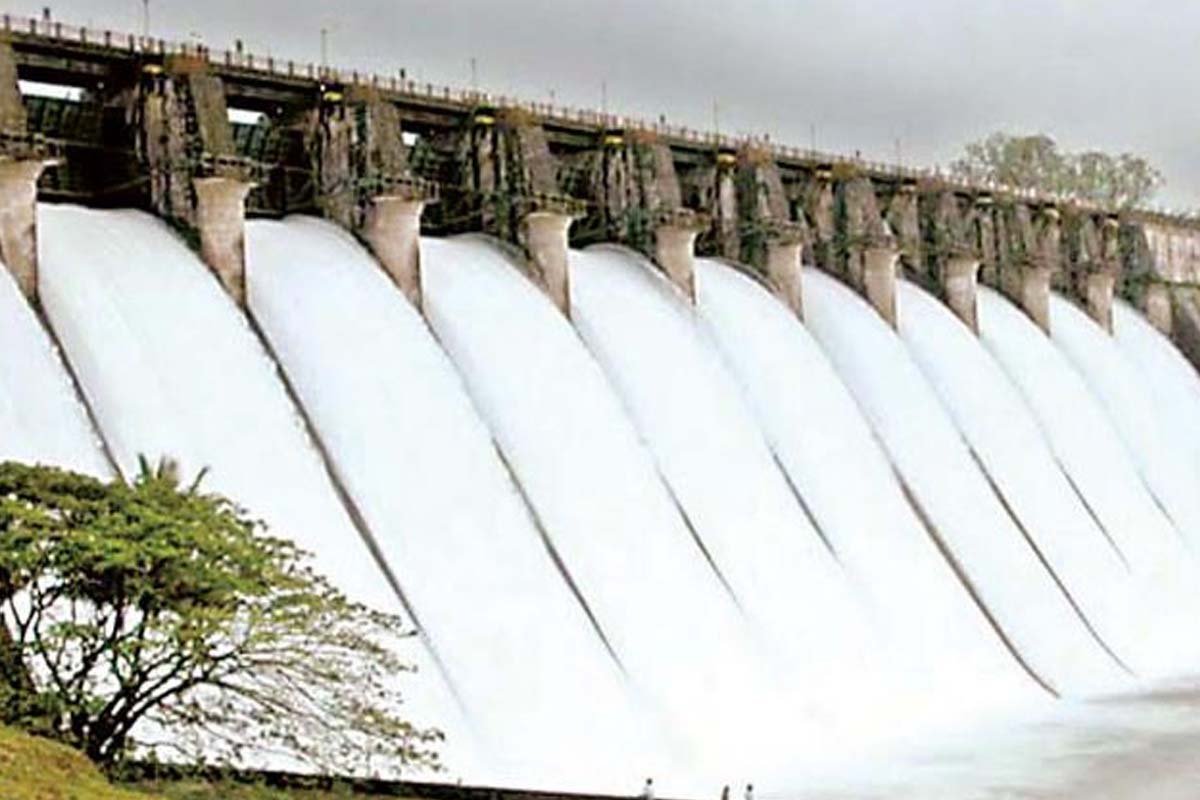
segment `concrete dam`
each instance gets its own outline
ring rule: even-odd
[[[958,737],[1006,718],[1040,719],[1062,705],[1171,686],[1200,672],[1200,375],[1200,224],[1138,208],[1123,210],[782,146],[415,83],[4,15],[0,67],[0,457],[110,477],[135,475],[139,457],[169,456],[313,554],[316,566],[353,599],[405,616],[420,632],[405,681],[412,718],[444,729],[446,774],[472,783],[628,793],[650,774],[662,791],[700,795],[752,779],[763,793],[787,793],[818,772],[858,769],[917,740]]]

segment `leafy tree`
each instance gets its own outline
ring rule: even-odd
[[[9,638],[0,709],[9,721],[67,741],[101,764],[112,765],[131,755],[169,753],[189,760],[239,764],[270,754],[325,771],[395,773],[407,765],[436,766],[437,731],[416,728],[399,715],[398,677],[409,668],[395,656],[406,632],[398,619],[352,603],[306,566],[306,555],[288,541],[266,535],[263,527],[226,499],[199,491],[199,480],[185,487],[168,462],[143,472],[132,484],[101,481],[56,469],[0,463],[0,616]]]
[[[967,145],[963,157],[951,163],[951,172],[957,177],[974,182],[993,181],[1017,187],[1073,195],[1110,207],[1127,207],[1147,201],[1164,182],[1162,174],[1141,157],[1126,153],[1114,156],[1096,150],[1074,154],[1061,152],[1053,138],[1042,134],[1022,136],[995,133],[984,139]]]

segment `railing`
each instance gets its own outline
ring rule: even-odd
[[[449,102],[468,108],[481,105],[522,110],[549,121],[600,128],[641,130],[688,144],[734,151],[749,144],[768,151],[778,160],[847,166],[863,172],[904,180],[933,183],[951,190],[989,193],[1046,205],[1065,204],[1099,214],[1113,210],[1080,197],[986,181],[974,182],[952,176],[939,167],[917,167],[774,143],[765,137],[733,136],[717,132],[604,112],[419,81],[397,75],[383,76],[379,74],[259,56],[239,48],[232,50],[213,50],[199,43],[186,43],[71,25],[47,18],[41,19],[5,14],[0,19],[4,32],[41,37],[78,45],[92,45],[140,54],[200,58],[210,64],[285,78],[296,78],[356,87],[381,89],[437,102]],[[1184,213],[1155,206],[1137,208],[1133,211],[1167,220],[1195,224],[1200,221],[1195,212]]]

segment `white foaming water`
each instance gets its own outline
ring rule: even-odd
[[[1159,331],[1140,313],[1123,300],[1113,299],[1113,334],[1118,347],[1135,366],[1153,393],[1157,408],[1169,425],[1169,435],[1183,437],[1190,445],[1193,462],[1200,463],[1200,375],[1168,338]]]
[[[30,464],[51,465],[102,478],[110,478],[111,470],[59,354],[5,266],[0,263],[0,461],[12,460]]]
[[[554,544],[634,682],[663,717],[664,725],[686,742],[692,764],[671,774],[663,791],[712,791],[713,781],[731,782],[753,774],[757,785],[771,786],[770,775],[835,752],[836,728],[828,727],[818,709],[798,710],[782,700],[756,662],[733,604],[698,549],[604,376],[566,320],[536,288],[493,246],[479,238],[423,242],[423,276],[427,317],[463,376],[478,409],[489,425]]]
[[[1099,642],[1138,675],[1158,673],[1163,667],[1154,625],[1147,626],[1139,586],[1122,555],[1080,499],[1047,444],[1026,403],[1000,367],[969,328],[945,305],[907,280],[897,282],[899,334],[1017,520],[1074,603]]]
[[[903,495],[888,462],[851,397],[815,341],[796,316],[749,277],[716,260],[697,259],[697,306],[745,391],[773,449],[829,539],[857,589],[870,599],[883,631],[892,641],[887,668],[902,673],[922,709],[905,709],[913,718],[933,714],[956,716],[980,710],[981,706],[999,707],[1030,691],[1029,682],[999,641],[952,572]]]
[[[829,276],[808,268],[804,273],[806,325],[820,343],[875,430],[905,483],[1011,646],[1036,677],[1059,693],[1072,694],[1107,690],[1124,683],[1124,674],[1088,633],[979,470],[951,420],[898,337],[866,302]]]
[[[1104,408],[1062,351],[1016,306],[994,290],[980,286],[978,297],[980,338],[1019,389],[1037,419],[1043,436],[1080,494],[1139,579],[1146,633],[1162,632],[1162,664],[1194,668],[1195,637],[1184,633],[1194,625],[1200,579],[1179,533],[1150,494]]]
[[[638,255],[622,248],[603,247],[570,254],[571,320],[607,374],[705,548],[745,612],[789,676],[839,712],[848,714],[862,702],[879,723],[881,696],[894,696],[887,686],[894,673],[868,660],[877,654],[858,604],[837,564],[792,493],[712,341],[696,323],[695,313],[660,272]]]
[[[496,773],[471,777],[525,786],[615,792],[635,786],[641,775],[635,756],[649,749],[630,710],[618,669],[556,568],[450,363],[419,316],[362,247],[334,224],[295,216],[284,222],[250,222],[247,227],[249,305],[328,451],[341,480],[361,513],[487,744]]]
[[[161,221],[137,211],[95,211],[69,206],[40,207],[40,295],[50,321],[70,359],[118,463],[127,474],[137,473],[139,454],[153,461],[164,455],[176,459],[185,477],[209,467],[204,486],[236,500],[269,525],[272,534],[291,538],[314,556],[313,565],[350,597],[378,609],[400,612],[397,600],[340,503],[266,353],[239,312],[195,255]],[[473,760],[457,709],[422,647],[415,643],[401,655],[421,668],[421,674],[404,678],[410,718],[419,725],[435,725],[446,730],[449,738],[444,750],[449,769],[471,768]]]
[[[1200,483],[1200,472],[1191,451],[1189,438],[1169,430],[1170,415],[1160,412],[1160,398],[1149,390],[1142,374],[1122,353],[1116,342],[1082,310],[1056,294],[1051,294],[1051,338],[1079,371],[1090,388],[1100,399],[1151,492],[1175,526],[1190,544],[1194,553],[1200,551],[1200,494],[1195,490]]]

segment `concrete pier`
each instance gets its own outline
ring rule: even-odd
[[[521,239],[527,256],[528,271],[532,280],[544,291],[559,310],[570,317],[569,260],[568,232],[574,220],[571,214],[549,211],[533,211],[523,218]]]
[[[655,230],[655,262],[666,274],[673,284],[677,286],[689,302],[695,303],[694,252],[695,241],[699,232],[698,227],[684,222],[669,222],[659,225]]]
[[[981,260],[967,256],[957,256],[948,259],[942,264],[940,279],[945,301],[950,308],[973,332],[978,333],[977,297],[978,275]]]
[[[866,249],[863,254],[862,289],[868,301],[891,327],[895,328],[898,322],[896,302],[896,272],[901,252],[896,247],[874,246]]]
[[[1084,300],[1089,316],[1105,329],[1108,333],[1112,334],[1112,306],[1116,277],[1114,273],[1106,271],[1097,271],[1087,274],[1085,281]]]
[[[423,309],[419,242],[421,218],[425,205],[425,200],[389,195],[374,198],[368,211],[362,235],[384,270],[409,301],[419,310]]]
[[[32,302],[36,302],[38,289],[36,220],[37,182],[44,165],[40,160],[0,160],[0,257],[13,275],[20,290]]]
[[[773,293],[792,311],[803,319],[802,260],[803,242],[772,242],[767,245],[766,271],[768,280],[772,287]]]
[[[246,299],[245,278],[245,199],[253,185],[249,182],[235,178],[214,176],[194,179],[196,198],[196,227],[199,234],[201,257],[218,278],[225,289],[239,306],[245,306]]]

